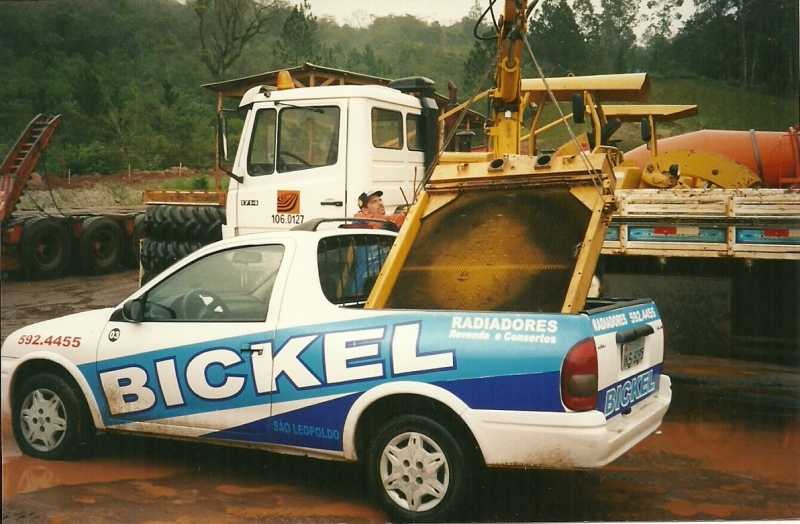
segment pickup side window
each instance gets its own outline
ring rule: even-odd
[[[406,114],[406,134],[408,146],[408,149],[412,151],[424,151],[424,146],[422,138],[423,120],[421,115],[413,114]]]
[[[147,293],[144,308],[144,322],[262,322],[266,320],[270,298],[283,256],[284,248],[281,244],[264,246],[246,246],[212,254],[195,262],[172,275]]]
[[[262,109],[257,112],[247,162],[248,173],[252,176],[260,176],[274,173],[275,163],[276,109]]]
[[[321,287],[327,299],[333,304],[351,307],[363,307],[388,254],[394,240],[393,236],[363,235],[344,235],[321,239],[318,245],[318,268]]]
[[[340,122],[340,109],[336,106],[316,106],[312,107],[293,107],[282,109],[279,116],[278,137],[277,168],[278,173],[302,170],[336,164],[338,159],[339,126]]]
[[[403,117],[400,112],[379,108],[372,108],[371,114],[372,130],[372,140],[373,144],[376,148],[391,149],[402,149],[404,144],[403,135]]]

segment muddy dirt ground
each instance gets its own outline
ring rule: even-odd
[[[664,371],[673,377],[674,401],[661,429],[606,468],[590,472],[480,471],[475,482],[475,504],[467,514],[467,520],[489,522],[523,521],[658,521],[800,519],[800,377],[797,369],[763,364],[667,354]],[[13,440],[9,419],[2,419],[3,484],[2,521],[25,523],[121,523],[386,522],[386,517],[366,493],[359,466],[199,444],[111,434],[101,436],[91,459],[72,463],[39,461],[22,455]],[[137,272],[127,271],[103,277],[69,277],[47,282],[7,280],[0,283],[1,315],[0,337],[4,340],[14,329],[33,322],[83,310],[116,305],[137,288]]]

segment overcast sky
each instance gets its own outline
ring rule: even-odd
[[[361,0],[309,0],[312,13],[319,18],[331,16],[339,25],[346,24],[353,26],[365,26],[369,24],[372,16],[378,17],[410,14],[422,20],[429,22],[437,21],[443,25],[449,25],[468,15],[470,9],[474,4],[476,0],[405,0],[387,1],[373,0],[369,1]],[[478,4],[484,9],[489,3],[485,0]],[[301,0],[291,0],[296,4],[300,4]],[[504,4],[499,1],[495,4],[499,6]]]
[[[421,20],[428,22],[438,21],[441,25],[446,26],[458,21],[467,15],[477,0],[397,0],[393,1],[369,0],[309,0],[312,14],[319,18],[328,17],[332,18],[340,25],[346,24],[357,27],[365,27],[369,25],[373,18],[394,15],[400,16],[410,14]],[[693,8],[693,0],[686,0],[681,10],[684,21]],[[497,0],[495,4],[495,12],[499,15],[502,11],[504,4],[504,0]],[[481,9],[485,9],[488,5],[488,0],[479,0],[478,4]],[[302,0],[290,0],[295,4],[300,4]],[[638,28],[637,33],[641,32],[644,28]],[[599,0],[595,0],[595,4],[599,4]]]

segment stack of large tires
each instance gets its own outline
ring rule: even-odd
[[[145,215],[145,236],[141,247],[140,260],[143,270],[142,285],[182,258],[204,246],[222,238],[221,228],[225,221],[225,211],[223,207],[216,206],[184,205],[152,205],[147,208]]]

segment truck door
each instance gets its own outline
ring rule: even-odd
[[[326,101],[315,105],[300,101],[287,104],[275,103],[274,107],[264,108],[257,111],[245,156],[246,170],[243,183],[239,185],[237,196],[237,235],[267,230],[288,229],[312,218],[345,217],[346,129],[347,103],[343,100]]]
[[[270,344],[274,337],[279,296],[273,289],[281,289],[288,273],[287,245],[275,244],[244,246],[212,253],[170,275],[139,298],[143,309],[143,319],[136,323],[114,318],[107,324],[98,348],[97,369],[97,396],[104,421],[107,425],[158,433],[254,440],[265,440],[271,408],[271,366]]]

